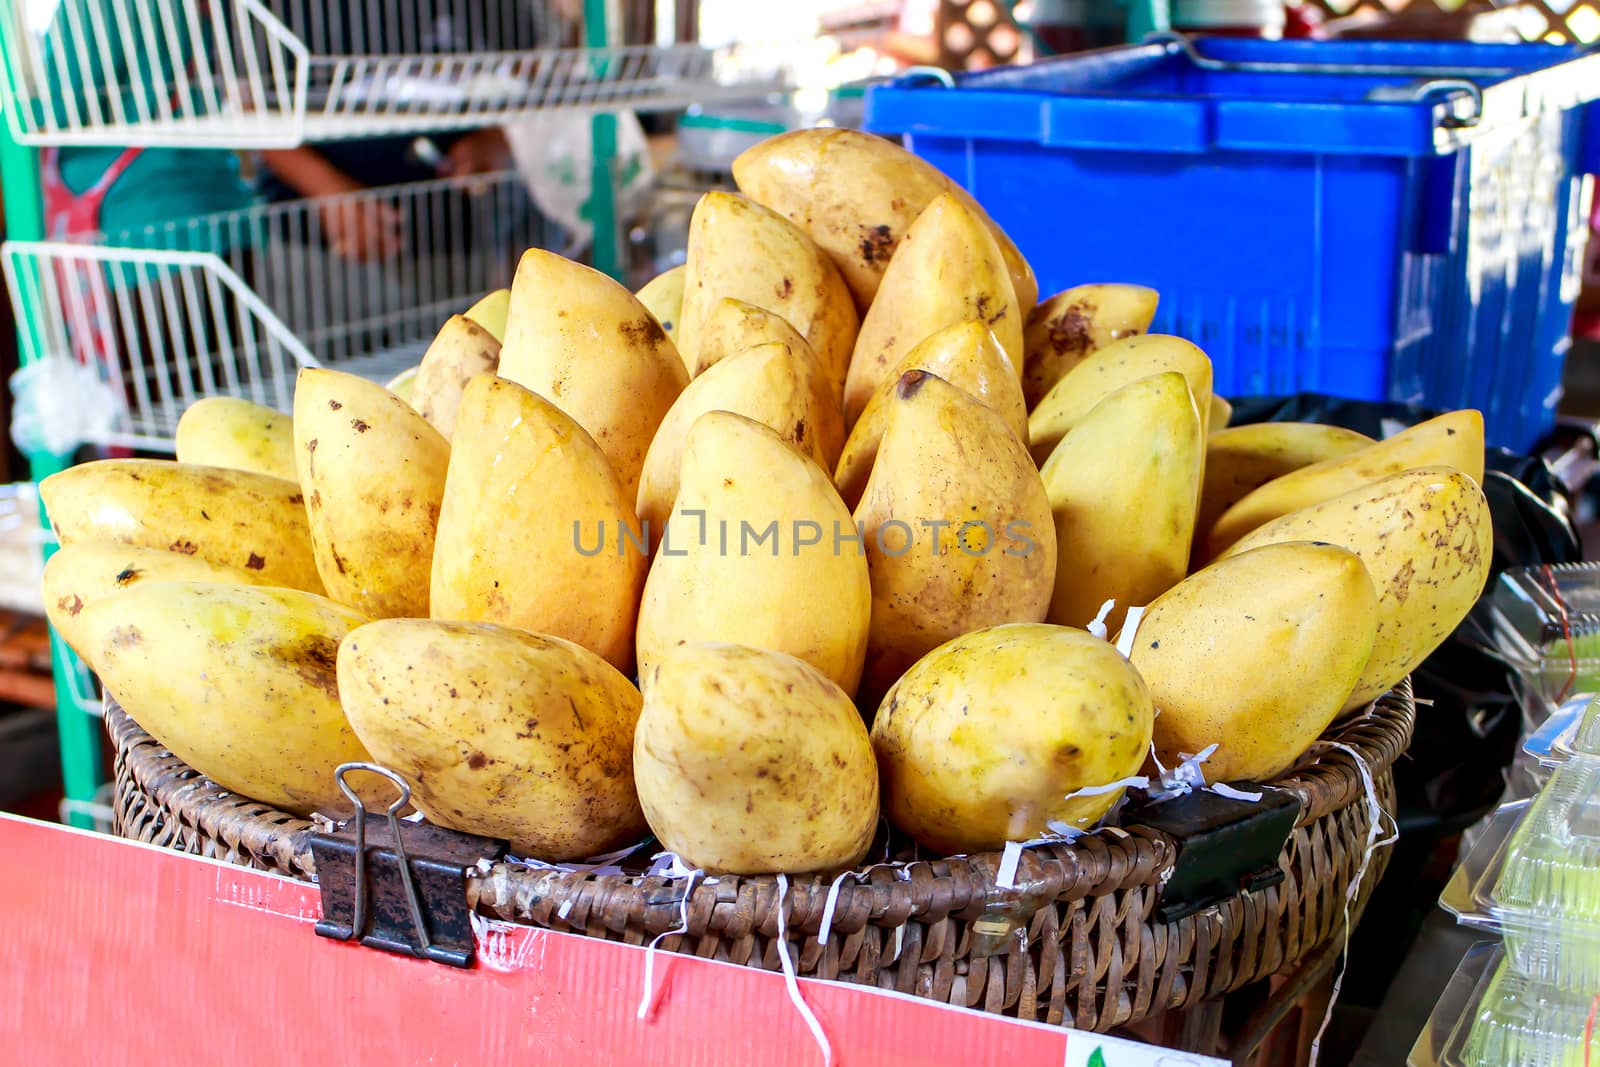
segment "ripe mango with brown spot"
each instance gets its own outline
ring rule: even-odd
[[[234,793],[299,815],[349,813],[350,807],[337,785],[333,773],[341,763],[371,759],[344,716],[337,687],[336,658],[340,640],[366,620],[356,611],[326,598],[296,590],[164,580],[140,584],[115,596],[102,598],[84,610],[80,624],[103,686],[140,726],[185,763]],[[378,794],[393,789],[379,782]]]
[[[1027,413],[1014,365],[986,324],[970,320],[937,330],[912,349],[896,366],[867,403],[849,435],[836,465],[835,480],[846,503],[853,506],[858,503],[875,462],[893,392],[902,375],[911,370],[927,371],[966,392],[998,413],[1023,443],[1027,437]]]
[[[858,308],[865,313],[878,291],[882,276],[908,229],[932,200],[946,194],[956,197],[983,220],[999,246],[1021,307],[1026,311],[1038,300],[1038,286],[1032,270],[1013,242],[957,182],[921,158],[885,138],[850,129],[816,128],[782,133],[748,149],[733,161],[732,171],[740,191],[792,220],[831,256],[853,294]]]
[[[86,542],[58,548],[44,566],[41,585],[46,615],[59,634],[92,669],[94,665],[90,636],[81,625],[84,610],[101,599],[152,581],[195,581],[246,586],[272,585],[260,572],[214,564],[200,558],[163,550],[103,542]]]
[[[429,574],[450,452],[448,441],[423,417],[385,389],[356,375],[320,368],[302,369],[297,382],[294,423],[298,458],[317,565],[328,595],[355,608],[368,618],[427,616],[429,601]]]
[[[865,315],[850,360],[843,397],[847,425],[853,427],[873,394],[887,381],[902,358],[926,338],[946,326],[969,321],[980,321],[992,331],[1020,378],[1023,365],[1023,314],[996,243],[978,215],[953,196],[943,195],[932,201],[904,236],[884,276],[877,297]]]
[[[509,841],[514,855],[554,862],[580,860],[635,843],[648,833],[631,777],[633,737],[641,699],[631,682],[597,655],[571,642],[498,625],[409,619],[376,621],[352,631],[338,648],[338,683],[352,726],[378,762],[402,775],[412,787],[413,802],[433,824]]]
[[[722,643],[692,643],[669,649],[641,678],[643,707],[634,740],[634,775],[646,820],[663,845],[689,864],[712,873],[755,874],[826,872],[856,866],[864,857],[879,824],[879,776],[865,724],[847,694],[805,662],[782,653]]]
[[[1360,556],[1378,593],[1378,624],[1372,655],[1345,707],[1361,707],[1391,689],[1446,640],[1474,606],[1486,583],[1492,561],[1493,529],[1488,503],[1476,480],[1454,468],[1436,466],[1404,471],[1265,524],[1235,543],[1222,557],[1227,559],[1264,545],[1288,541],[1320,541],[1342,546]]]
[[[1008,624],[981,629],[945,643],[917,662],[887,694],[873,722],[872,737],[882,776],[885,810],[892,822],[938,856],[1000,849],[1009,840],[1026,841],[1061,826],[1088,830],[1118,801],[1122,789],[1068,798],[1079,789],[1109,785],[1137,773],[1148,753],[1154,716],[1150,693],[1141,677],[1112,645],[1083,631],[1046,624]]]
[[[416,371],[409,395],[403,398],[447,440],[453,435],[461,394],[468,380],[480,374],[495,374],[498,367],[501,344],[486,328],[461,315],[448,319],[430,345]]]
[[[687,272],[686,265],[680,264],[650,279],[635,295],[652,315],[676,346],[678,341],[685,281]]]
[[[1008,622],[1041,622],[1049,607],[1057,563],[1056,537],[1046,490],[1023,445],[999,415],[968,394],[926,371],[912,370],[901,377],[893,395],[873,472],[854,515],[865,542],[873,599],[870,633],[860,696],[868,708],[918,659],[944,642],[973,629]]]
[[[1037,404],[1062,377],[1091,354],[1116,341],[1147,332],[1157,310],[1159,296],[1155,290],[1142,286],[1123,284],[1089,284],[1069,288],[1039,303],[1028,316],[1024,331],[1024,362],[1022,382],[1026,403],[1030,408]]]
[[[80,464],[45,478],[38,489],[62,545],[102,541],[160,549],[197,557],[208,562],[256,572],[272,584],[321,593],[324,589],[315,561],[304,501],[299,483],[258,473],[152,459],[107,459]]]

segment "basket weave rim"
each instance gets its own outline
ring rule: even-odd
[[[831,912],[833,927],[844,932],[864,925],[899,926],[909,918],[976,917],[1002,899],[1024,914],[1048,901],[1068,901],[1162,882],[1177,853],[1177,843],[1163,833],[1143,825],[1110,827],[1074,841],[1028,848],[1019,862],[1015,890],[998,890],[995,883],[1002,854],[986,853],[863,869],[834,888],[821,876],[790,877],[787,923],[797,933],[816,934],[825,910]],[[654,933],[675,929],[687,913],[691,930],[712,925],[712,914],[740,913],[744,923],[769,933],[778,892],[775,876],[725,876],[693,885],[685,904],[683,881],[660,876],[587,873],[501,862],[469,881],[468,899],[481,911],[502,917],[548,915],[551,925],[575,929],[622,924]],[[167,751],[107,694],[105,706],[107,728],[130,777],[156,804],[274,868],[308,880],[316,879],[309,842],[316,828],[310,821],[225,790]],[[1294,795],[1302,804],[1296,827],[1304,827],[1365,799],[1368,781],[1385,774],[1410,743],[1416,713],[1409,677],[1365,709],[1335,722],[1287,774],[1266,784]]]

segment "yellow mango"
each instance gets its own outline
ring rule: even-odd
[[[1057,565],[1048,622],[1083,628],[1094,620],[1106,599],[1117,601],[1105,624],[1115,634],[1129,606],[1144,606],[1179,582],[1187,572],[1203,451],[1200,417],[1183,375],[1169,371],[1124,386],[1097,404],[1056,447],[1040,472],[1052,509],[1057,545]]]
[[[1016,246],[959,184],[932,165],[883,137],[844,128],[813,128],[780,134],[748,149],[733,161],[733,174],[740,191],[781,214],[802,228],[833,260],[854,295],[857,306],[864,314],[876,295],[883,274],[903,236],[929,203],[939,195],[951,194],[982,219],[999,245],[1021,308],[1030,309],[1039,297],[1035,275]]]
[[[484,376],[467,383],[451,455],[432,562],[430,611],[434,619],[492,622],[570,640],[596,653],[625,673],[632,669],[635,619],[646,568],[638,522],[615,473],[584,429],[544,398],[504,379]]]
[[[503,288],[492,291],[474,304],[464,313],[467,318],[484,329],[493,337],[497,344],[504,343],[511,299],[511,290]]]
[[[290,480],[297,480],[291,419],[277,410],[239,398],[218,396],[201,399],[189,406],[179,420],[175,435],[176,458],[180,463],[200,464],[258,473]]]
[[[634,742],[634,775],[646,820],[663,845],[688,863],[711,873],[741,874],[804,873],[854,867],[864,858],[878,824],[878,773],[866,727],[846,693],[807,663],[785,654],[722,643],[694,643],[671,648],[640,677],[644,703]]]
[[[824,469],[832,468],[817,425],[828,417],[820,408],[805,359],[784,344],[771,341],[721,361],[692,381],[665,417],[649,449],[639,482],[636,511],[652,541],[658,540],[677,496],[683,452],[690,427],[707,411],[722,410],[744,415],[767,426]]]
[[[603,273],[537,248],[523,254],[514,280],[510,316],[497,374],[542,396],[576,421],[602,450],[630,498],[636,488],[644,456],[663,416],[688,382],[681,357],[654,317],[627,289]]]
[[[684,294],[679,325],[682,355],[687,367],[698,366],[708,320],[722,299],[733,298],[774,312],[804,337],[826,369],[846,365],[855,342],[860,321],[849,291],[831,260],[793,223],[746,197],[716,190],[703,195],[692,216],[689,234]]]
[[[1483,474],[1484,450],[1482,413],[1469,409],[1447,413],[1414,426],[1360,450],[1303,467],[1280,476],[1244,496],[1220,516],[1207,536],[1207,555],[1214,558],[1243,535],[1269,521],[1404,470],[1426,466],[1452,466],[1480,482]]]
[[[857,687],[865,654],[871,599],[867,565],[856,539],[854,522],[824,471],[767,427],[738,414],[714,410],[697,418],[686,439],[676,506],[666,542],[651,564],[639,614],[637,652],[641,675],[670,648],[693,642],[726,641],[787,653],[810,664],[851,695]]]
[[[685,279],[687,272],[686,265],[680,264],[654,277],[636,292],[636,297],[653,315],[676,346],[679,338],[678,329],[681,316]]]
[[[860,693],[865,706],[872,706],[912,663],[945,641],[971,630],[1004,622],[1042,622],[1049,606],[1056,566],[1056,538],[1045,487],[1019,440],[1000,416],[969,395],[926,371],[912,370],[901,376],[891,401],[876,463],[855,516],[865,542],[873,599],[867,658]]]
[[[1212,366],[1206,354],[1185,339],[1154,334],[1127,338],[1096,351],[1066,374],[1034,408],[1029,417],[1030,448],[1037,462],[1044,463],[1057,443],[1102,399],[1126,385],[1145,377],[1168,371],[1178,371],[1185,376],[1201,416],[1203,433],[1209,433],[1210,400],[1212,393]]]
[[[1220,746],[1201,767],[1209,781],[1267,780],[1289,770],[1343,708],[1371,657],[1378,624],[1378,596],[1359,556],[1329,543],[1287,542],[1267,545],[1227,558],[1178,583],[1151,604],[1139,624],[1129,658],[1148,684],[1158,712],[1154,729],[1156,755],[1168,769],[1215,742]]]
[[[151,581],[196,581],[249,586],[270,584],[259,572],[212,563],[199,558],[169,551],[107,542],[84,542],[57,549],[46,563],[42,575],[42,597],[47,617],[61,637],[92,669],[94,648],[79,621],[85,609],[103,598]]]
[[[152,459],[109,459],[79,464],[43,479],[38,489],[62,545],[101,541],[161,549],[197,557],[208,562],[257,572],[272,584],[321,593],[324,588],[317,571],[302,493],[297,482],[256,473]]]
[[[1276,422],[1263,423],[1213,430],[1206,443],[1205,476],[1196,531],[1202,538],[1228,508],[1262,485],[1300,468],[1353,453],[1373,443],[1372,439],[1353,430],[1313,423]]]
[[[333,775],[340,763],[371,760],[344,716],[337,687],[336,656],[341,639],[366,620],[354,609],[300,590],[179,581],[151,581],[97,601],[84,609],[79,622],[102,684],[136,722],[182,761],[235,794],[301,815],[351,813]],[[364,793],[373,783],[352,781]],[[378,782],[378,794],[393,788]]]
[[[501,346],[489,330],[466,317],[457,315],[450,318],[435,337],[417,369],[408,401],[447,441],[453,434],[461,393],[467,381],[480,374],[495,374],[498,367]]]
[[[1108,785],[1138,773],[1149,751],[1153,714],[1151,696],[1142,679],[1112,645],[1083,631],[1053,625],[1020,623],[983,628],[943,644],[913,665],[887,694],[872,724],[872,740],[881,771],[884,807],[891,821],[937,855],[999,850],[1008,840],[1025,841],[1060,828],[1089,829],[1120,799],[1122,789],[1069,798],[1078,789]]]
[[[987,326],[980,322],[972,321],[950,325],[930,335],[904,356],[869,400],[846,441],[835,472],[835,480],[846,503],[852,505],[858,502],[871,472],[882,436],[887,408],[900,377],[909,370],[924,370],[958,387],[998,413],[1023,443],[1027,438],[1027,414],[1014,366]]]

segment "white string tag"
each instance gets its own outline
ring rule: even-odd
[[[1263,793],[1259,791],[1253,792],[1238,789],[1223,783],[1210,783],[1206,788],[1217,795],[1227,798],[1245,802],[1256,803],[1262,799]]]
[[[650,875],[662,875],[671,879],[686,878],[686,882],[680,904],[680,922],[678,927],[661,932],[647,946],[644,980],[645,989],[636,1014],[637,1019],[647,1020],[654,1007],[658,992],[654,985],[653,974],[655,958],[660,942],[667,937],[687,933],[689,926],[688,908],[696,880],[703,876],[704,872],[697,868],[689,868],[675,853],[664,852],[654,855]]]
[[[1103,640],[1108,640],[1108,629],[1105,620],[1113,609],[1116,603],[1114,599],[1107,599],[1101,606],[1097,615],[1085,628],[1088,632]]]
[[[834,1061],[831,1046],[823,1029],[801,994],[798,984],[795,968],[790,954],[786,936],[786,900],[789,886],[787,876],[781,873],[776,876],[778,892],[776,903],[777,933],[777,948],[788,994],[821,1050],[825,1067],[832,1067]]]
[[[1125,659],[1131,657],[1131,653],[1143,615],[1147,609],[1143,607],[1130,607],[1127,612],[1124,624],[1116,640],[1116,647],[1118,651]]]
[[[846,870],[837,875],[831,884],[826,898],[817,936],[818,945],[826,946],[830,934],[832,921],[842,884],[847,877],[851,877],[853,872]]]
[[[995,876],[997,888],[1016,889],[1015,877],[1023,850],[1041,845],[1069,842],[1084,835],[1085,831],[1058,820],[1049,820],[1046,824],[1047,834],[1028,840],[1005,842]],[[1135,775],[1105,784],[1084,786],[1064,796],[1064,801],[1087,796],[1096,796],[1130,788],[1147,788],[1149,784],[1148,776]]]
[[[1344,751],[1352,757],[1360,774],[1369,821],[1367,840],[1357,871],[1345,890],[1343,908],[1343,946],[1339,971],[1333,983],[1325,1014],[1309,1049],[1309,1067],[1316,1067],[1322,1038],[1332,1019],[1347,968],[1350,936],[1350,908],[1360,890],[1372,858],[1377,849],[1391,845],[1399,838],[1398,825],[1391,820],[1392,829],[1385,836],[1382,824],[1385,813],[1378,798],[1374,781],[1366,762],[1356,750],[1343,743],[1329,741],[1329,746]]]
[[[617,862],[636,852],[651,841],[647,838],[629,847],[582,861],[551,863],[531,857],[507,856],[508,861],[537,870],[547,870],[568,873],[585,873],[598,876],[624,873]]]

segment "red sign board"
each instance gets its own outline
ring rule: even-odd
[[[480,934],[477,966],[464,970],[328,940],[313,934],[321,903],[315,886],[51,824],[0,815],[0,1061],[42,1067],[196,1064],[241,1067],[305,1065],[621,1065],[647,1067],[819,1067],[823,1051],[790,999],[782,975],[661,952],[652,965],[659,992],[647,1021],[637,1018],[647,963],[644,949],[562,933],[492,923]],[[837,1067],[1032,1067],[1220,1067],[1220,1061],[829,982],[802,980],[798,989],[826,1035]]]

